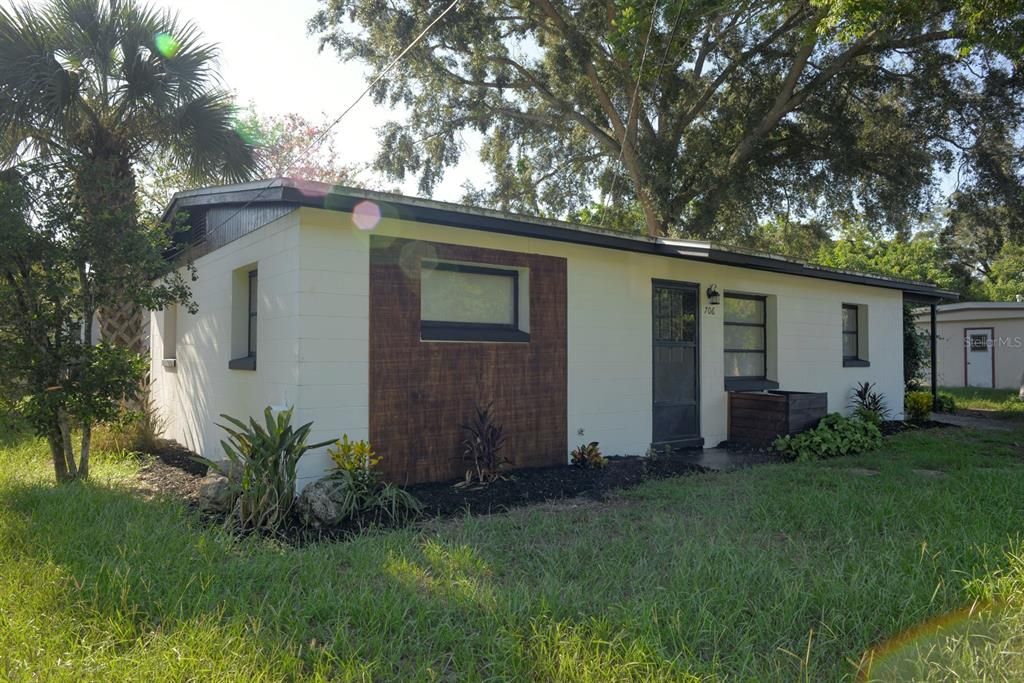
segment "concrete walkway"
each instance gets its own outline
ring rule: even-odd
[[[954,425],[961,427],[985,430],[1008,431],[1021,427],[1024,422],[1011,418],[996,418],[985,415],[983,411],[973,410],[955,414],[933,413],[930,418],[936,421]]]
[[[751,467],[757,465],[778,461],[764,454],[735,452],[720,448],[709,448],[698,451],[691,451],[680,455],[686,461],[712,471],[729,471]]]

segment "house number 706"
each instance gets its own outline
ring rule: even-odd
[[[707,305],[704,308],[704,313],[707,315],[712,316],[716,315],[717,306]]]

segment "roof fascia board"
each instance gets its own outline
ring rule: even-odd
[[[554,222],[533,222],[512,217],[494,215],[486,211],[477,213],[429,203],[366,191],[347,193],[326,191],[313,185],[307,190],[288,181],[278,179],[266,184],[252,183],[242,186],[206,189],[181,193],[174,197],[165,215],[190,208],[229,204],[284,202],[332,211],[351,212],[358,203],[367,200],[385,203],[383,214],[388,218],[562,242],[713,263],[717,264],[903,291],[906,298],[922,303],[934,303],[958,299],[958,295],[932,286],[868,275],[816,268],[799,262],[724,250],[706,242],[667,240],[618,236],[583,228],[563,227]]]

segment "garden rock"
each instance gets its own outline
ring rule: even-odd
[[[305,486],[296,503],[299,512],[306,524],[315,527],[331,527],[340,524],[343,520],[342,508],[337,499],[338,488],[336,483],[326,480],[320,480]]]
[[[235,489],[228,478],[218,473],[211,472],[200,480],[197,495],[198,504],[201,509],[208,512],[224,513],[229,512],[234,502],[235,494]]]

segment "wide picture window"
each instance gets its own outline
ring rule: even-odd
[[[528,341],[529,335],[520,328],[519,313],[520,279],[518,270],[495,267],[424,261],[421,272],[421,338],[426,341]]]

